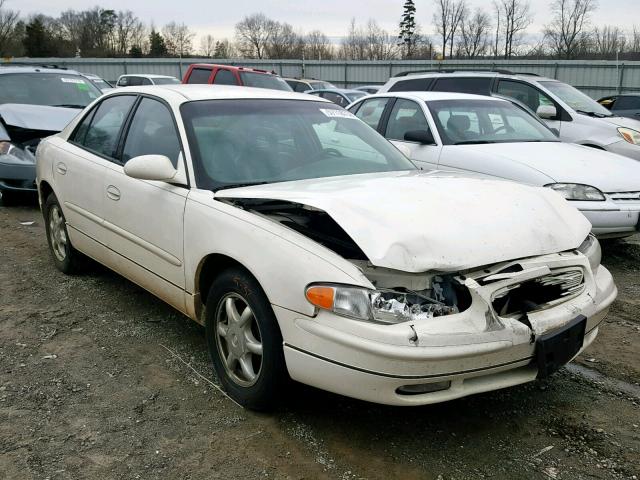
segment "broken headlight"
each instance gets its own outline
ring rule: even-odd
[[[593,234],[589,234],[582,244],[576,249],[586,256],[590,264],[592,270],[594,273],[599,266],[601,262],[602,254],[601,247],[597,239]]]
[[[458,313],[457,307],[447,305],[443,302],[429,296],[430,290],[422,292],[400,291],[388,289],[374,290],[356,287],[337,285],[321,285],[315,284],[308,287],[306,291],[306,298],[314,306],[348,318],[390,324],[394,324],[412,321],[418,321],[435,317]]]
[[[17,146],[9,142],[4,141],[0,141],[0,162],[10,164],[35,164],[35,158],[28,150],[24,150]]]

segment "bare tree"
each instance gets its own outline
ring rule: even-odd
[[[260,59],[265,58],[267,45],[273,30],[273,21],[260,12],[246,17],[235,25],[235,31],[237,42],[241,53],[247,57]]]
[[[585,49],[588,38],[587,28],[590,20],[591,13],[595,10],[597,5],[595,0],[553,0],[551,4],[552,19],[550,23],[545,26],[544,33],[551,49],[558,56],[569,59],[574,58]]]
[[[214,54],[214,58],[222,58],[226,59],[229,58],[233,58],[237,56],[234,47],[228,39],[224,39],[216,42]]]
[[[442,40],[442,58],[446,58],[446,53],[447,45],[449,45],[449,57],[453,56],[453,47],[456,32],[466,11],[466,4],[465,0],[435,0],[437,10],[433,17],[434,25]]]
[[[341,58],[352,60],[366,60],[366,39],[361,27],[356,24],[355,18],[352,18],[350,22],[348,33],[341,43],[339,54]]]
[[[636,54],[640,53],[640,29],[634,25],[630,36],[630,40],[628,43],[628,51]]]
[[[604,58],[615,58],[616,53],[620,53],[624,51],[626,47],[626,39],[623,31],[619,27],[615,26],[606,25],[602,27],[596,27],[593,32],[594,46],[594,53],[598,56]]]
[[[277,22],[271,22],[271,31],[268,39],[266,43],[266,56],[273,59],[286,59],[301,58],[304,47],[304,41],[301,35],[298,35],[290,24]]]
[[[171,22],[163,27],[162,32],[167,49],[167,53],[171,56],[181,56],[179,57],[189,56],[191,52],[194,35],[185,23],[181,23]]]
[[[504,41],[504,58],[507,59],[511,58],[520,44],[524,32],[532,22],[532,14],[530,8],[530,4],[528,0],[497,0],[497,8],[502,18],[502,30]]]
[[[113,33],[115,37],[113,41],[116,55],[122,56],[126,55],[134,44],[133,39],[134,35],[139,29],[143,27],[142,22],[130,11],[119,11],[116,16],[115,27]]]
[[[462,55],[468,58],[473,58],[485,55],[489,46],[489,30],[491,26],[490,16],[479,7],[471,17],[465,16],[460,25],[460,33],[459,48]]]
[[[214,38],[211,34],[207,34],[200,39],[200,53],[206,57],[212,57],[215,52],[215,42]]]
[[[4,55],[12,42],[12,37],[19,19],[19,12],[4,8],[5,0],[0,0],[0,54]]]
[[[344,38],[340,48],[340,57],[352,60],[383,60],[395,58],[397,49],[395,42],[395,38],[390,37],[389,33],[380,27],[375,20],[369,19],[365,27],[356,24],[355,19],[352,18],[347,36]]]
[[[333,47],[327,36],[319,30],[315,30],[306,34],[305,43],[305,49],[304,53],[306,58],[317,60],[330,60],[334,57]]]

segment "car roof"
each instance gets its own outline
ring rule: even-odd
[[[29,65],[14,65],[10,64],[0,64],[0,74],[19,73],[53,73],[73,75],[78,75],[83,76],[78,71],[63,68],[47,66]]]
[[[128,74],[124,74],[120,76],[120,78],[125,77],[131,77],[133,76],[147,78],[153,79],[154,78],[176,78],[176,77],[165,75],[153,74],[132,73]]]
[[[289,92],[280,90],[238,86],[194,84],[177,84],[173,85],[140,86],[124,87],[114,90],[114,94],[127,92],[138,93],[145,93],[158,96],[171,96],[175,98],[176,93],[185,99],[182,103],[188,101],[213,100],[226,99],[287,99],[313,101],[322,101],[328,103],[332,103],[324,99],[302,93]]]
[[[497,101],[508,102],[508,100],[502,98],[490,97],[483,95],[470,94],[466,93],[446,92],[424,91],[416,91],[414,92],[385,92],[368,95],[366,98],[367,100],[372,98],[381,97],[386,97],[403,98],[428,102],[428,101],[447,100],[493,100]]]
[[[398,80],[413,78],[426,78],[449,77],[465,77],[470,76],[477,77],[479,76],[494,77],[498,76],[506,78],[519,78],[526,79],[530,81],[555,81],[555,79],[544,77],[534,73],[522,72],[511,72],[499,70],[497,71],[475,70],[465,70],[451,71],[444,70],[438,71],[413,72],[409,71],[398,74],[391,79]]]
[[[315,93],[327,92],[334,93],[346,94],[351,93],[356,93],[360,94],[363,93],[362,91],[350,89],[331,88],[329,89],[317,89],[312,91]]]
[[[234,71],[244,71],[258,73],[262,74],[275,75],[273,72],[265,70],[248,67],[228,65],[207,63],[197,63],[195,64],[191,64],[191,67],[196,68],[200,67],[201,68],[222,68]]]

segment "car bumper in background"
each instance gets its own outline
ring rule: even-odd
[[[24,165],[0,163],[0,191],[33,192],[37,191],[35,182],[36,174],[36,168],[35,164],[26,164]]]
[[[593,226],[592,233],[599,238],[615,238],[629,236],[638,232],[640,228],[640,202],[615,203],[611,201],[603,202],[575,202],[578,209],[583,213]]]
[[[640,160],[640,145],[635,145],[628,142],[624,140],[620,140],[620,141],[607,145],[604,147],[607,151],[628,157],[636,160]]]
[[[362,335],[340,331],[340,324],[346,319],[321,311],[316,318],[306,317],[290,310],[273,306],[283,331],[285,357],[290,377],[300,382],[339,394],[372,402],[393,405],[421,405],[435,403],[520,384],[534,380],[539,375],[536,360],[536,344],[531,342],[531,331],[522,324],[515,326],[511,324],[493,331],[488,326],[486,332],[457,335],[433,335],[435,342],[447,339],[439,345],[426,345],[432,341],[426,334],[415,345],[406,340],[403,345],[382,342],[379,335],[387,326],[372,327],[373,334],[367,334],[364,327]],[[587,318],[584,339],[580,352],[596,338],[598,329],[617,293],[612,277],[604,267],[600,267],[593,278],[596,285],[594,299],[586,292],[553,308],[536,313],[559,327],[549,330],[552,334],[581,314]],[[478,313],[472,306],[467,311],[470,318]],[[408,329],[414,326],[401,325]]]

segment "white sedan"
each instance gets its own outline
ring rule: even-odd
[[[404,93],[387,93],[370,96],[351,105],[349,110],[388,138],[392,143],[405,149],[412,160],[425,168],[470,172],[551,188],[560,193],[586,216],[593,225],[593,233],[600,238],[631,236],[640,229],[640,162],[632,159],[598,149],[561,142],[538,118],[509,101],[467,94],[436,92],[408,92]]]
[[[217,376],[233,399],[253,409],[273,407],[289,378],[330,391],[375,402],[399,405],[427,404],[527,382],[553,373],[592,342],[617,292],[610,273],[600,263],[600,250],[586,219],[553,190],[494,180],[473,179],[420,171],[390,143],[344,109],[308,95],[249,88],[185,85],[118,89],[94,102],[61,133],[42,141],[37,153],[37,183],[54,265],[67,274],[75,271],[85,254],[134,281],[204,326]]]

